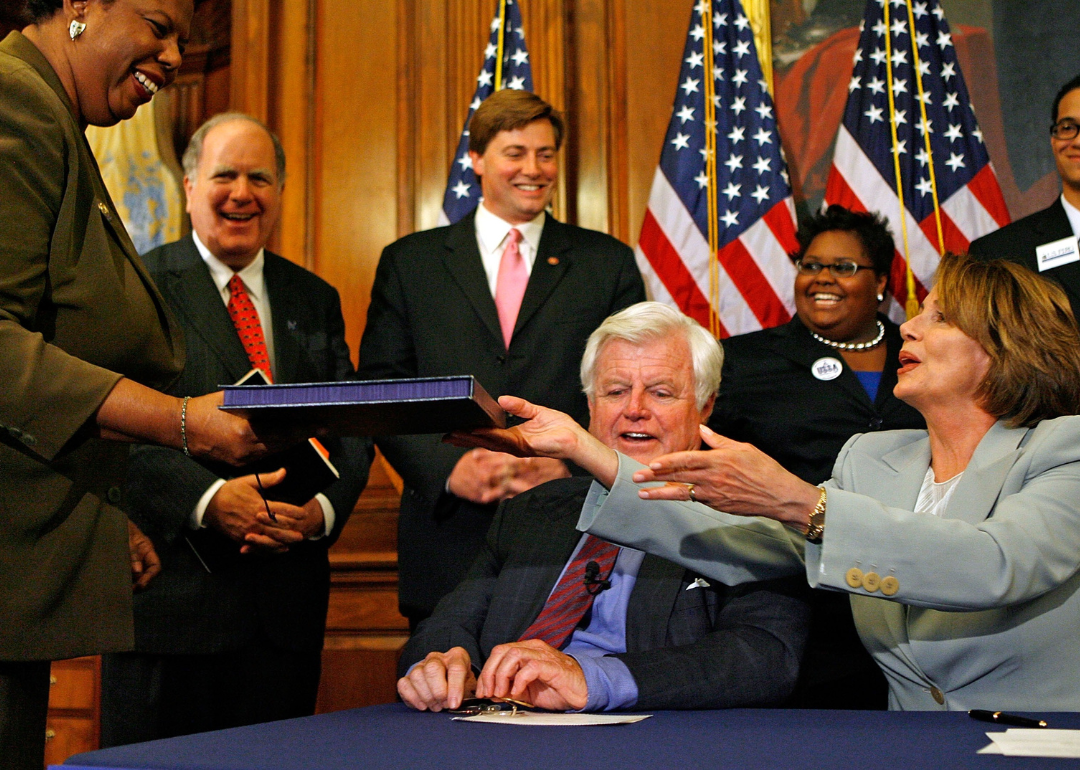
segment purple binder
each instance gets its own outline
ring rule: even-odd
[[[438,433],[482,427],[506,427],[506,414],[472,375],[442,377],[296,384],[252,385],[225,385],[222,409],[239,414],[253,420],[272,420],[277,422],[329,429],[339,435],[386,435]]]

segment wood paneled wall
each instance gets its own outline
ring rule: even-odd
[[[448,171],[473,89],[495,7],[494,0],[233,0],[232,106],[265,118],[284,140],[289,166],[282,222],[272,246],[326,278],[341,291],[351,348],[356,351],[365,318],[370,288],[381,249],[401,235],[436,224]],[[568,115],[569,133],[562,155],[561,181],[555,207],[560,218],[611,233],[631,244],[636,239],[675,93],[678,69],[692,0],[520,0],[536,91]]]

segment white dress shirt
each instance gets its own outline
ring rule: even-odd
[[[1060,199],[1068,217],[1074,236],[1080,239],[1080,209],[1078,209],[1065,199],[1063,193]]]
[[[545,220],[545,212],[541,212],[538,216],[529,222],[513,226],[487,209],[482,199],[477,208],[475,218],[475,229],[482,262],[492,296],[495,296],[499,265],[506,245],[506,240],[510,230],[516,228],[522,235],[522,239],[519,243],[519,251],[523,259],[527,272],[530,276],[537,252]]]
[[[213,255],[193,231],[191,235],[197,250],[207,266],[224,304],[228,305],[230,297],[228,284],[234,275],[239,275],[259,317],[266,345],[272,373],[276,371],[271,310],[266,290],[263,269],[265,261],[264,250],[260,249],[256,256],[249,265],[237,272]],[[189,526],[194,529],[204,528],[203,520],[207,506],[219,489],[226,483],[226,479],[218,479],[201,495],[189,521]],[[322,509],[325,525],[323,531],[309,539],[318,539],[328,534],[333,528],[336,519],[333,504],[320,492],[315,497]]]

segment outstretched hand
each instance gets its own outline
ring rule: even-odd
[[[803,481],[786,470],[770,457],[752,445],[727,439],[702,424],[700,431],[702,439],[712,449],[705,451],[684,451],[661,456],[652,461],[648,468],[635,473],[633,478],[636,483],[669,482],[665,486],[640,489],[639,495],[642,499],[665,500],[690,500],[691,485],[694,499],[715,509],[733,514],[764,516],[805,531],[820,494],[817,488]]]
[[[499,398],[499,405],[512,415],[522,418],[526,421],[508,429],[484,428],[449,433],[444,439],[447,443],[462,447],[480,447],[521,457],[546,457],[573,462],[593,475],[607,487],[614,482],[618,468],[617,454],[590,434],[565,413],[536,405],[515,396],[503,396]]]

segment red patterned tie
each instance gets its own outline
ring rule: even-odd
[[[250,361],[253,366],[262,370],[269,381],[273,382],[268,352],[259,317],[239,275],[235,273],[228,283],[230,297],[227,309]]]
[[[508,349],[529,278],[524,259],[518,245],[522,238],[521,232],[515,228],[509,231],[499,265],[496,284],[495,301],[505,345]]]
[[[540,639],[558,650],[565,644],[578,624],[590,608],[595,597],[587,591],[584,581],[587,563],[596,562],[599,567],[598,576],[608,577],[620,550],[618,546],[588,535],[584,543],[564,572],[559,582],[549,597],[538,617],[522,635],[519,640]]]

